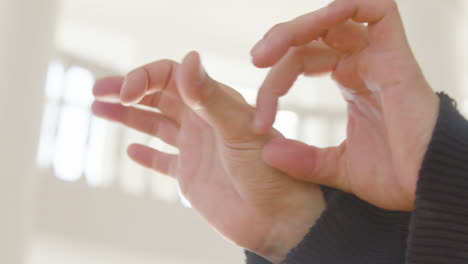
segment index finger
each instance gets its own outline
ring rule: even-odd
[[[328,30],[350,19],[360,23],[374,24],[380,21],[388,15],[393,13],[398,10],[394,0],[335,0],[329,5],[316,11],[304,15],[287,22],[278,24],[268,31],[264,38],[257,43],[251,52],[253,59],[253,63],[258,67],[269,67],[275,64],[280,58],[284,56],[290,47],[303,45],[314,40],[317,40],[326,34]]]

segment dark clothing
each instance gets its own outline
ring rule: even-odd
[[[468,123],[457,110],[455,102],[445,94],[441,92],[439,115],[435,129],[421,168],[417,186],[415,208],[412,213],[388,211],[378,208],[360,200],[355,196],[336,190],[323,187],[327,208],[299,245],[291,251],[282,263],[287,264],[414,264],[468,264]],[[248,264],[266,264],[270,262],[250,252],[246,252]]]

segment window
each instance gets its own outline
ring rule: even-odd
[[[49,66],[45,90],[46,98],[37,161],[38,166],[43,169],[49,169],[58,180],[70,182],[84,181],[91,188],[104,188],[114,185],[119,186],[121,190],[130,195],[141,195],[149,193],[155,198],[166,201],[177,201],[179,197],[178,187],[174,180],[162,175],[156,175],[134,163],[126,156],[126,148],[128,144],[137,142],[150,145],[164,151],[170,152],[175,150],[162,142],[140,133],[92,116],[90,106],[93,100],[92,89],[95,79],[93,73],[88,69],[74,65],[67,65],[59,61],[54,61]]]

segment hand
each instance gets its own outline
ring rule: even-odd
[[[434,128],[438,111],[438,98],[426,81],[410,49],[396,4],[393,0],[336,0],[327,7],[273,27],[252,51],[254,64],[259,67],[273,66],[259,92],[254,126],[257,133],[265,133],[273,123],[277,107],[278,98],[286,93],[300,74],[311,75],[329,72],[338,84],[347,103],[348,117],[347,138],[340,146],[323,149],[308,146],[299,142],[276,139],[267,144],[263,151],[263,158],[269,164],[299,179],[306,180],[340,189],[354,194],[366,201],[383,208],[393,210],[411,210],[414,204],[417,179],[420,167]]]
[[[291,249],[300,242],[324,209],[324,201],[320,190],[316,185],[299,181],[266,165],[261,159],[261,151],[264,143],[269,140],[283,138],[279,132],[271,129],[264,135],[257,135],[252,132],[251,124],[255,109],[246,103],[240,94],[228,87],[209,78],[201,66],[199,57],[195,52],[187,56],[182,64],[166,60],[155,62],[135,70],[128,75],[121,89],[123,78],[115,77],[103,79],[96,84],[94,91],[96,98],[101,101],[93,103],[93,112],[99,116],[125,125],[157,137],[178,148],[179,155],[170,155],[142,145],[131,145],[128,150],[129,156],[139,164],[171,176],[178,180],[183,194],[190,202],[194,209],[224,236],[239,245],[266,257],[273,262],[280,262]],[[117,96],[126,106],[102,102],[108,98]],[[137,104],[159,109],[160,113],[143,110],[131,106]]]

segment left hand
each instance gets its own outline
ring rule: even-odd
[[[346,102],[348,111],[347,138],[340,146],[323,149],[319,149],[297,142],[279,139],[269,142],[263,150],[266,163],[299,179],[325,185],[351,193],[372,204],[388,210],[412,210],[415,199],[416,185],[423,158],[430,142],[438,113],[439,99],[427,82],[408,44],[395,0],[336,0],[326,7],[273,27],[252,51],[254,63],[261,67],[273,66],[259,92],[257,102],[256,131],[261,133],[269,129],[273,123],[279,97],[285,95],[300,74],[311,75],[329,72],[338,85]]]
[[[166,60],[155,62],[133,71],[127,76],[125,84],[121,87],[123,80],[119,77],[107,78],[100,81],[95,86],[94,93],[98,101],[93,104],[94,114],[160,138],[179,149],[179,155],[170,155],[142,145],[130,145],[128,152],[131,158],[139,164],[178,179],[182,192],[196,211],[224,236],[238,245],[257,253],[274,262],[280,262],[291,249],[300,242],[324,209],[324,203],[320,189],[315,185],[299,181],[265,164],[261,158],[261,151],[264,143],[270,140],[284,138],[280,133],[272,129],[264,135],[257,135],[250,130],[254,111],[236,91],[212,79],[203,71],[198,54],[192,53],[187,56],[182,64]],[[127,107],[117,104],[99,102],[109,97],[120,95],[120,99]],[[160,113],[142,110],[132,107],[135,103],[159,109]]]

